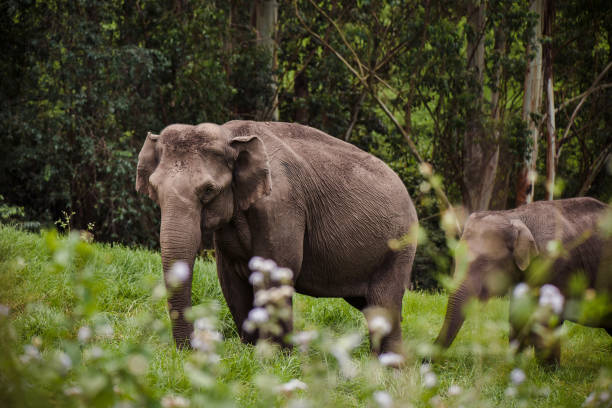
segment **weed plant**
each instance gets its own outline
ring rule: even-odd
[[[177,350],[171,338],[159,254],[116,245],[88,244],[75,233],[62,237],[53,232],[35,234],[0,225],[0,402],[6,407],[105,407],[109,406],[198,407],[233,406],[256,407],[284,406],[291,407],[369,406],[374,407],[490,407],[611,406],[612,363],[612,338],[603,330],[565,323],[558,332],[562,338],[562,363],[557,369],[538,365],[532,351],[517,353],[508,343],[508,299],[499,297],[485,304],[473,303],[468,310],[468,317],[453,346],[430,364],[422,362],[435,351],[431,344],[442,324],[447,298],[443,293],[407,292],[404,298],[402,327],[406,357],[400,369],[386,367],[389,360],[375,358],[369,351],[367,323],[362,314],[340,299],[317,299],[293,294],[295,325],[292,350],[285,350],[263,340],[256,346],[242,344],[220,290],[214,263],[198,259],[195,266],[191,315],[196,330],[191,350]],[[254,323],[263,322],[261,312]]]

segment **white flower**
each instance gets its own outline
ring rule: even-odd
[[[563,311],[564,297],[556,286],[549,284],[545,284],[540,288],[540,292],[539,305],[543,307],[549,306],[555,314],[559,314]]]
[[[312,341],[318,337],[318,332],[313,330],[311,331],[305,331],[297,333],[293,335],[293,340],[294,344],[299,345],[302,350],[304,351]]]
[[[72,367],[72,361],[70,357],[64,352],[60,352],[57,357],[58,362],[60,363],[64,370],[69,371]]]
[[[595,401],[595,396],[596,396],[595,392],[591,392],[584,401],[583,406],[585,406],[589,405]]]
[[[91,337],[92,333],[92,330],[87,326],[83,326],[79,329],[77,337],[80,342],[84,343],[88,341]]]
[[[350,333],[350,334],[343,336],[339,339],[338,339],[334,348],[346,353],[350,353],[353,349],[359,346],[362,340],[362,336],[358,333]]]
[[[379,361],[382,365],[387,366],[397,366],[401,365],[404,361],[404,357],[401,355],[396,353],[390,352],[386,352],[379,355]]]
[[[431,371],[431,366],[429,363],[425,363],[421,365],[420,369],[420,373],[421,375],[425,375],[427,373]]]
[[[254,305],[257,306],[263,306],[267,304],[270,300],[270,292],[267,290],[258,290],[255,294]]]
[[[180,261],[176,261],[172,266],[168,275],[168,283],[172,286],[178,286],[184,282],[189,278],[190,272],[189,267],[186,262]]]
[[[208,330],[214,330],[215,328],[214,322],[209,318],[207,317],[201,317],[203,318],[198,318],[194,323],[194,328],[197,330],[203,331]]]
[[[276,303],[282,301],[283,301],[287,298],[291,297],[293,295],[294,291],[293,287],[288,285],[282,285],[282,286],[269,289],[268,294],[269,300]]]
[[[432,371],[425,373],[423,379],[423,385],[427,388],[432,388],[436,386],[438,381],[437,376]]]
[[[513,291],[513,297],[518,298],[525,296],[529,291],[529,285],[523,282],[522,282],[518,284],[517,284]]]
[[[388,319],[381,315],[377,315],[368,321],[368,325],[371,332],[375,333],[381,336],[383,336],[391,332],[392,327]]]
[[[282,392],[289,393],[296,390],[305,390],[309,387],[306,386],[308,385],[303,382],[299,380],[295,379],[291,379],[290,381],[284,384],[280,385],[280,389]]]
[[[264,260],[263,258],[258,256],[255,256],[251,258],[248,265],[250,270],[255,271],[259,271]]]
[[[248,320],[249,320],[255,323],[263,323],[269,320],[269,316],[268,312],[263,308],[259,307],[251,310],[248,315]]]
[[[389,408],[393,406],[393,402],[392,398],[389,393],[388,393],[384,391],[378,391],[374,392],[373,397],[376,402],[380,407],[385,408]]]
[[[463,389],[459,386],[454,384],[450,386],[448,390],[448,395],[451,396],[456,396],[461,394],[462,390]]]
[[[526,376],[524,372],[524,371],[519,368],[516,368],[512,370],[510,374],[510,378],[513,384],[518,386],[526,380]]]
[[[277,264],[272,260],[268,259],[262,261],[259,268],[259,271],[263,272],[265,274],[270,274],[277,268]]]
[[[98,326],[96,329],[97,334],[104,338],[109,338],[113,336],[114,332],[113,327],[109,324],[103,324],[105,325]]]
[[[192,335],[191,344],[194,349],[204,352],[209,352],[214,351],[216,344],[222,341],[222,334],[215,330],[207,330],[205,331],[195,331]]]
[[[608,401],[610,399],[610,395],[609,392],[605,391],[604,391],[600,393],[599,398],[602,401]]]
[[[28,344],[24,346],[24,353],[20,358],[21,362],[25,364],[29,363],[32,359],[33,359],[37,360],[41,358],[41,355],[38,349],[38,348],[33,345]]]
[[[8,316],[10,311],[9,307],[3,304],[0,304],[0,316]]]
[[[271,271],[271,278],[273,281],[285,283],[289,283],[293,277],[293,273],[292,272],[289,268],[279,267]]]
[[[165,408],[184,408],[189,407],[190,403],[189,400],[181,396],[179,396],[167,395],[162,398],[161,403],[162,407]]]
[[[257,271],[256,271],[251,274],[249,278],[249,282],[254,286],[259,286],[263,284],[264,282],[264,276],[261,272]]]
[[[330,350],[331,352],[337,360],[340,366],[342,375],[347,378],[353,378],[358,372],[356,365],[351,359],[349,353],[361,343],[362,338],[359,333],[351,333],[344,336],[337,340]]]

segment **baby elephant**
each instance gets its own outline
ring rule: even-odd
[[[448,347],[453,342],[465,318],[463,308],[471,297],[485,300],[492,296],[504,294],[520,282],[527,281],[537,286],[548,284],[545,289],[557,288],[565,297],[569,296],[572,277],[577,274],[584,275],[582,279],[591,294],[612,294],[612,240],[604,234],[598,224],[610,207],[592,198],[573,198],[554,201],[542,201],[529,204],[508,211],[488,211],[473,213],[466,222],[460,242],[467,250],[467,266],[457,254],[455,261],[455,274],[464,273],[465,277],[461,279],[458,288],[451,293],[443,326],[436,341],[437,346]],[[583,321],[567,303],[557,308],[560,313],[561,322],[565,319],[596,327],[604,327],[609,333],[612,328],[612,315],[608,314],[592,321]],[[543,353],[541,345],[536,339],[534,344],[537,355],[551,362],[559,362],[559,343]],[[511,307],[511,340],[517,338],[523,342],[527,339],[520,336],[522,328],[515,322],[522,319],[513,319]],[[538,273],[528,273],[537,268],[528,268],[537,255]],[[541,268],[549,262],[550,268]],[[522,283],[520,289],[527,287]]]

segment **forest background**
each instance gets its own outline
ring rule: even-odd
[[[403,180],[415,202],[421,223],[428,233],[430,243],[419,249],[412,278],[417,288],[434,288],[438,284],[430,272],[447,254],[439,215],[447,201],[461,205],[468,211],[510,208],[530,200],[587,195],[608,202],[612,199],[612,3],[605,0],[373,1],[160,1],[31,1],[2,1],[0,17],[0,71],[0,216],[32,229],[53,225],[56,220],[70,218],[71,228],[92,229],[97,240],[152,247],[158,246],[159,210],[152,201],[135,193],[134,184],[137,155],[148,131],[158,132],[171,123],[225,122],[232,119],[277,120],[307,124],[353,144],[385,161]]]

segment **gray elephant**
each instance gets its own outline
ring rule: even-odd
[[[551,265],[546,276],[539,276],[537,285],[550,284],[557,288],[561,294],[567,296],[570,291],[570,282],[573,275],[583,273],[586,278],[587,287],[602,293],[612,294],[612,241],[600,233],[598,223],[609,207],[605,204],[591,198],[573,198],[554,201],[540,201],[505,211],[485,211],[471,214],[466,223],[460,240],[467,248],[469,262],[463,279],[456,290],[450,294],[444,323],[436,341],[437,346],[448,347],[453,341],[465,319],[463,309],[470,298],[487,299],[492,296],[505,294],[513,286],[530,279],[526,271],[537,254],[542,261],[548,258]],[[536,353],[548,362],[559,362],[559,351],[558,343],[545,357],[539,344],[535,341]],[[581,323],[605,328],[609,331],[612,327],[612,315],[591,322],[579,321]],[[520,319],[514,319],[511,312],[511,326],[510,341],[514,339],[523,329],[517,325]],[[549,245],[550,241],[560,241],[567,253],[553,257],[551,252],[557,251],[556,245]],[[577,317],[568,312],[568,307],[561,310],[561,320],[577,321]],[[518,340],[522,342],[521,347],[534,340],[527,338]],[[455,259],[456,274],[461,260]]]
[[[402,298],[409,281],[416,243],[394,252],[389,249],[388,240],[406,235],[417,223],[417,216],[407,190],[397,175],[379,159],[349,144],[310,127],[295,124],[271,122],[232,121],[222,125],[204,123],[196,126],[177,124],[168,126],[158,135],[149,134],[139,155],[136,183],[137,191],[149,195],[161,208],[160,241],[165,282],[173,264],[180,260],[189,265],[188,277],[168,298],[174,338],[179,347],[187,344],[192,328],[182,314],[191,304],[191,274],[195,256],[204,232],[213,231],[218,276],[222,290],[242,340],[246,342],[255,342],[258,336],[243,329],[243,324],[253,304],[253,289],[249,282],[248,261],[254,256],[272,259],[280,266],[290,268],[294,273],[293,282],[297,292],[317,297],[341,297],[360,311],[372,305],[386,308],[392,316],[391,331],[382,341],[381,351],[399,351],[401,344],[401,312]]]

